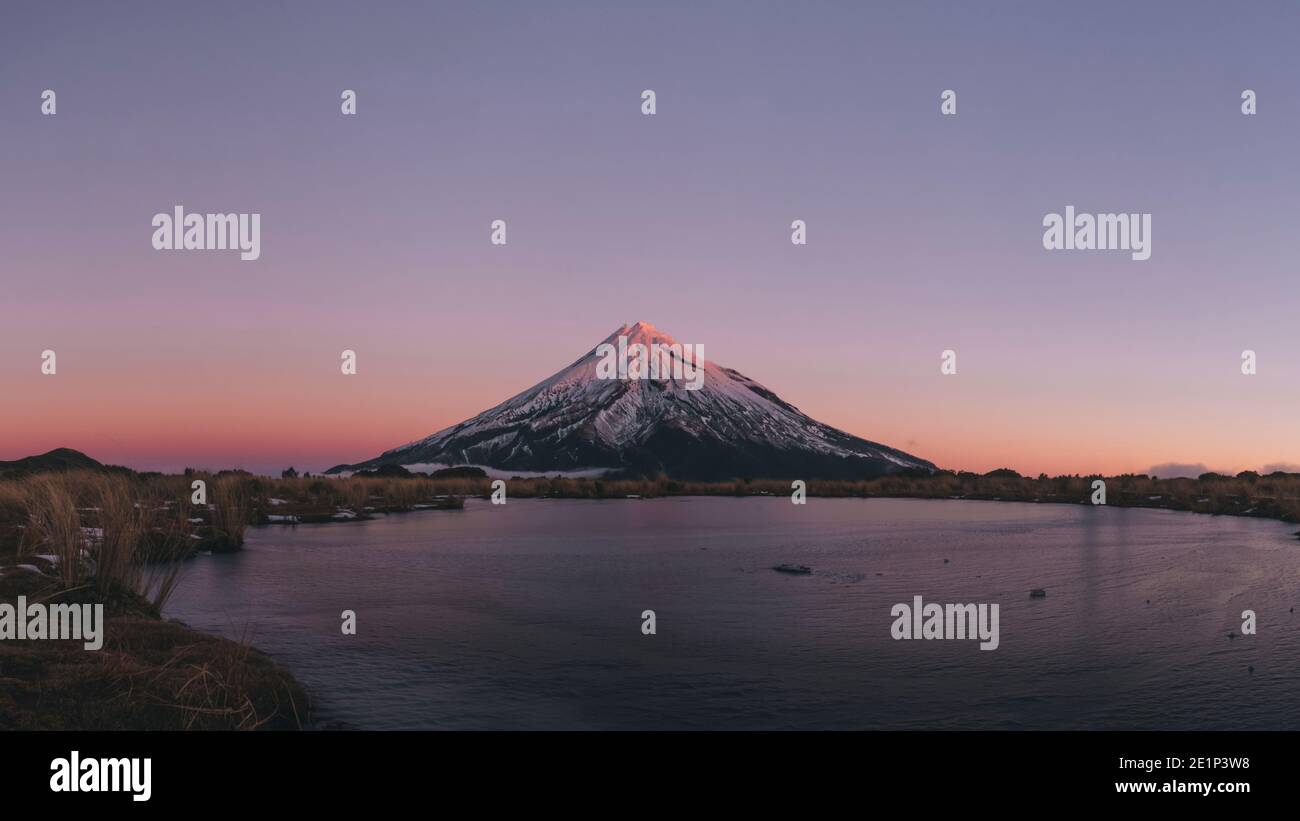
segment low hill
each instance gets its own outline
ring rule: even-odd
[[[0,477],[12,477],[47,472],[62,472],[81,469],[100,470],[105,469],[105,465],[79,451],[67,448],[57,448],[41,455],[31,456],[12,461],[0,461]]]

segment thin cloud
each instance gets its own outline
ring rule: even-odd
[[[1264,474],[1275,472],[1300,473],[1300,464],[1285,462],[1268,463],[1262,467],[1260,472]]]
[[[1200,475],[1211,471],[1203,463],[1181,463],[1171,462],[1151,466],[1146,472],[1148,476],[1155,476],[1163,478],[1196,478]]]

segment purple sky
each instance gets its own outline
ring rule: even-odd
[[[0,460],[66,445],[137,468],[325,466],[362,459],[470,416],[564,367],[623,323],[646,320],[765,384],[815,418],[954,468],[1063,472],[1142,470],[1171,461],[1231,470],[1300,462],[1300,359],[1294,241],[1300,120],[1300,7],[1293,3],[653,3],[246,3],[183,10],[176,3],[9,3],[0,16]],[[179,203],[191,210],[262,213],[262,257],[153,251],[149,219]],[[1041,245],[1043,215],[1065,208],[1152,213],[1154,255],[1047,253]],[[339,352],[356,349],[361,372],[351,381],[338,375]],[[488,245],[488,224],[508,220],[509,246]],[[958,376],[939,376],[939,353],[958,351]],[[958,116],[939,116],[939,93],[957,90]],[[342,89],[359,92],[357,117],[339,114]],[[789,244],[791,220],[808,221],[809,245]],[[1240,375],[1240,352],[1258,351],[1259,375]],[[40,92],[57,90],[58,115],[40,116]],[[58,376],[40,375],[39,353],[58,352]],[[1240,114],[1242,89],[1259,93],[1259,114]],[[658,114],[640,115],[640,91],[657,91]]]

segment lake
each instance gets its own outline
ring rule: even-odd
[[[935,729],[1300,729],[1300,614],[1300,545],[1294,524],[1143,509],[942,500],[824,499],[680,497],[650,500],[511,500],[503,506],[469,499],[464,510],[396,514],[358,523],[249,528],[244,552],[190,560],[165,614],[205,631],[248,640],[292,670],[313,694],[320,724],[369,729],[721,729],[848,728]],[[978,640],[893,640],[891,608],[919,596],[934,603],[997,603],[1000,611],[998,649],[981,652]],[[1234,637],[1248,608],[1258,615],[1258,634]],[[340,613],[356,611],[357,635],[342,635]],[[655,610],[656,634],[642,635],[642,612]],[[775,572],[785,562],[809,566],[808,576]]]

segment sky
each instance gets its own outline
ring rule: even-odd
[[[0,461],[66,446],[137,469],[223,468],[315,470],[368,458],[481,412],[571,363],[622,324],[645,320],[771,388],[813,418],[955,469],[1061,473],[1146,471],[1158,465],[1231,471],[1300,464],[1300,340],[1295,242],[1300,121],[1300,6],[1289,2],[897,3],[250,3],[183,9],[172,3],[9,3],[0,16]],[[261,213],[261,259],[241,262],[238,253],[153,250],[151,218],[179,204],[188,211]],[[1044,251],[1042,219],[1065,210],[1151,213],[1153,254]],[[492,220],[507,220],[508,245],[489,244]],[[357,116],[340,114],[341,90],[357,91]],[[342,350],[357,351],[357,375],[340,373]],[[1241,114],[1242,89],[1257,92],[1258,114]],[[57,114],[41,115],[42,90],[57,91]],[[939,113],[943,90],[957,92],[957,115]],[[808,244],[789,242],[794,219],[807,221]],[[941,351],[957,352],[957,374],[940,374]],[[1257,351],[1258,373],[1240,373],[1244,349]],[[57,374],[41,374],[41,351],[56,351]],[[656,91],[656,114],[641,114],[642,90]]]

